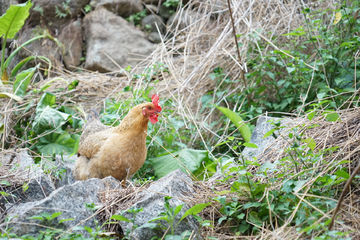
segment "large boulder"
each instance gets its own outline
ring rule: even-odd
[[[103,8],[101,8],[86,15],[84,19],[84,24],[87,43],[87,53],[85,67],[87,69],[95,71],[103,72],[120,71],[119,66],[123,68],[129,66],[134,66],[140,63],[143,58],[151,54],[155,50],[156,45],[151,43],[145,38],[144,33],[134,27],[124,19]]]
[[[13,207],[10,211],[8,216],[13,217],[10,222],[4,223],[1,225],[4,229],[8,223],[8,227],[12,228],[11,232],[19,236],[27,234],[33,236],[37,236],[39,232],[45,230],[44,226],[59,228],[67,230],[81,221],[80,226],[86,226],[91,228],[95,228],[95,223],[93,218],[91,218],[93,212],[87,208],[86,209],[85,203],[99,203],[98,192],[103,191],[109,186],[115,188],[120,187],[120,182],[112,177],[108,177],[103,179],[90,179],[86,181],[78,181],[71,185],[67,185],[58,189],[53,192],[46,198],[42,200],[34,202],[30,202]],[[62,212],[62,214],[55,219],[50,221],[35,219],[28,219],[34,216],[39,216],[43,213],[47,213],[51,215],[57,212]],[[66,221],[59,224],[59,221],[65,219],[71,219],[72,217],[76,220]]]
[[[97,7],[103,7],[112,12],[120,16],[125,18],[128,17],[133,14],[143,11],[144,8],[141,2],[141,0],[93,0],[91,4]]]
[[[158,16],[154,14],[151,14],[142,19],[141,24],[142,28],[146,30],[146,31],[157,32],[159,31],[156,29],[159,29],[161,33],[164,33],[166,29],[166,24],[165,26],[164,19],[160,16]],[[157,24],[157,28],[156,26]]]
[[[4,168],[11,168],[11,174],[6,174],[10,177],[0,179],[9,183],[10,183],[10,186],[5,186],[3,188],[8,195],[0,195],[0,207],[3,209],[8,208],[12,204],[14,204],[19,201],[22,203],[41,200],[45,198],[50,195],[50,193],[54,191],[55,187],[50,177],[47,176],[40,167],[39,165],[35,164],[31,156],[27,152],[26,150],[20,150],[22,151],[6,154],[0,156],[0,162],[2,170],[3,171],[7,170]]]
[[[59,36],[59,40],[64,46],[64,48],[62,52],[63,58],[64,63],[66,68],[70,70],[75,70],[77,66],[79,66],[81,62],[82,52],[82,42],[81,23],[81,19],[77,19],[79,20],[71,22],[63,28]]]
[[[179,169],[164,177],[153,183],[152,183],[150,187],[139,194],[138,198],[139,200],[131,207],[142,208],[144,210],[136,215],[135,224],[139,227],[146,223],[153,218],[158,217],[160,213],[165,211],[164,202],[164,196],[170,196],[174,197],[170,201],[171,207],[180,205],[184,203],[183,199],[185,199],[187,195],[193,193],[193,181]],[[155,236],[162,237],[164,233],[163,231],[155,230],[148,228],[138,228],[134,230],[133,235],[134,239],[151,239]],[[194,229],[197,233],[197,227],[196,223],[188,218],[180,222],[180,223],[175,230],[175,235],[179,235],[187,230],[191,233]],[[124,232],[132,229],[133,223],[121,222],[121,226]],[[181,211],[176,216],[174,222],[176,224],[188,208],[185,204]],[[122,215],[129,219],[133,218],[132,214],[126,212]],[[166,226],[168,224],[164,221],[161,223]]]
[[[71,19],[75,19],[81,14],[82,8],[89,4],[90,0],[32,0],[33,5],[27,22],[31,24],[31,26],[35,26],[41,24],[45,24],[48,28],[52,29],[56,36],[56,32],[60,32],[61,26],[68,23]]]

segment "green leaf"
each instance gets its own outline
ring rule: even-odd
[[[33,216],[26,219],[37,219],[42,221],[45,219],[41,216],[35,215],[37,216]]]
[[[293,183],[295,186],[293,190],[294,192],[298,192],[304,185],[308,180],[297,180],[299,181],[294,181]]]
[[[335,112],[331,113],[327,113],[325,117],[327,121],[331,122],[335,122],[336,121],[341,120],[339,114]]]
[[[262,226],[262,222],[258,216],[258,213],[254,211],[252,211],[248,216],[248,220],[254,224],[258,226]]]
[[[195,215],[201,212],[203,209],[212,204],[211,202],[207,203],[201,203],[194,206],[187,210],[181,218],[180,221],[181,221],[185,218],[190,215]]]
[[[307,145],[313,152],[316,146],[316,143],[314,139],[312,138],[308,138],[306,139],[302,139],[301,142],[307,143]]]
[[[350,178],[350,175],[346,172],[342,170],[337,170],[335,173],[335,175],[343,178],[347,180],[348,179]]]
[[[62,214],[62,212],[55,212],[57,213],[53,213],[51,216],[51,219],[54,219]]]
[[[289,73],[290,73],[296,70],[296,68],[294,67],[288,67],[286,68],[288,72]]]
[[[123,216],[119,215],[114,215],[110,217],[110,219],[114,219],[120,221],[131,222],[129,219]]]
[[[184,173],[188,168],[194,174],[201,166],[203,161],[210,161],[207,150],[201,150],[189,149],[187,148],[182,150],[172,153],[172,155],[168,154],[155,158],[149,159],[149,160],[155,169],[156,176],[160,178],[165,176],[171,172],[177,169],[181,169]],[[177,159],[172,156],[173,154]]]
[[[13,93],[19,96],[24,96],[28,87],[29,84],[33,76],[35,71],[36,71],[36,67],[21,71],[16,77],[16,79],[13,85]]]
[[[32,4],[30,0],[26,3],[15,5],[10,5],[10,7],[3,16],[0,17],[0,36],[6,35],[8,39],[9,38],[14,38],[16,34],[22,27],[24,25],[25,21],[29,15],[29,9],[31,8]]]
[[[41,213],[39,214],[49,220],[51,219],[51,215],[48,213]]]
[[[51,106],[50,107],[54,105],[56,100],[56,96],[55,95],[51,93],[45,92],[41,97],[38,104],[37,105],[36,111],[37,113],[43,111],[47,106]]]
[[[151,222],[159,220],[163,220],[167,221],[168,220],[168,216],[164,216],[162,217],[157,217],[150,220],[148,221]]]
[[[3,180],[0,182],[0,186],[1,185],[11,186],[11,185],[8,181]]]
[[[273,129],[272,129],[265,134],[263,138],[264,139],[272,135],[276,130],[274,127]]]
[[[243,144],[245,147],[254,148],[258,148],[258,146],[256,144],[252,143],[245,143]]]
[[[48,106],[46,106],[44,110],[37,114],[32,124],[32,127],[35,133],[39,134],[44,132],[47,130],[51,130],[55,129],[62,130],[59,127],[66,123],[67,120],[69,116],[69,114],[63,113],[52,108]]]
[[[11,98],[17,101],[17,102],[21,102],[23,99],[20,97],[15,95],[15,94],[4,92],[0,92],[0,98]]]
[[[41,137],[40,136],[39,142],[35,145],[37,149],[38,149],[40,153],[53,155],[54,154],[71,154],[73,151],[74,146],[76,142],[69,134],[65,132],[61,134],[53,132]]]
[[[251,137],[251,133],[250,129],[247,124],[245,124],[243,120],[238,114],[227,108],[215,106],[215,107],[223,113],[226,117],[230,119],[233,124],[238,128],[241,134],[245,141],[246,142],[250,142]]]
[[[309,113],[308,116],[307,116],[309,121],[311,121],[313,119],[315,115],[315,111],[313,111]]]
[[[68,219],[61,219],[59,222],[59,224],[63,222],[75,220],[75,218],[70,218]]]
[[[184,205],[179,205],[175,208],[174,215],[175,217],[181,210],[183,206]]]

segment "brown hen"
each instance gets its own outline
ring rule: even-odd
[[[111,127],[103,125],[99,119],[99,115],[94,109],[90,114],[86,125],[80,139],[77,158],[73,173],[76,180],[86,180],[90,178],[103,178],[111,175],[121,181],[125,180],[139,170],[144,163],[147,155],[146,139],[149,119],[154,125],[158,120],[158,116],[162,110],[159,104],[159,95],[152,95],[152,102],[140,104],[131,109],[118,127]]]

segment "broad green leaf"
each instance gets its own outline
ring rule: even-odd
[[[201,150],[189,149],[187,148],[182,150],[172,153],[172,155],[169,154],[155,158],[149,159],[155,169],[156,176],[160,178],[165,176],[169,173],[177,169],[181,169],[184,173],[188,168],[194,174],[201,166],[203,161],[211,161],[208,156],[208,152],[205,150]],[[177,159],[172,156],[173,154]]]
[[[223,113],[226,117],[230,119],[233,124],[238,128],[241,134],[245,141],[246,142],[250,142],[251,136],[251,132],[249,128],[244,122],[242,118],[237,114],[231,110],[227,108],[215,106],[215,107]]]
[[[48,106],[46,106],[44,110],[38,113],[37,114],[33,122],[32,126],[35,133],[39,134],[44,132],[47,130],[51,130],[56,129],[60,130],[62,129],[58,127],[61,126],[68,120],[69,114],[63,113],[52,108]]]
[[[293,190],[294,192],[298,192],[304,185],[308,180],[297,180],[299,181],[294,181],[293,183],[295,186]]]
[[[313,152],[316,146],[316,143],[314,139],[312,138],[308,138],[306,139],[302,139],[301,142],[307,143],[307,145]]]
[[[263,138],[264,139],[270,136],[274,133],[276,129],[274,128],[272,129],[265,134]]]
[[[51,106],[50,107],[54,105],[56,100],[56,96],[55,95],[51,93],[45,92],[41,97],[38,104],[37,105],[36,111],[37,113],[43,111],[47,106]]]
[[[17,32],[21,29],[25,22],[25,21],[29,15],[29,9],[31,8],[32,4],[30,0],[26,3],[15,5],[10,5],[9,9],[7,10],[5,14],[0,17],[0,36],[6,35],[8,39],[9,38],[14,38]]]
[[[347,180],[348,179],[350,178],[350,175],[346,172],[342,170],[337,170],[335,173],[335,175],[343,178]]]
[[[17,101],[17,102],[21,102],[23,99],[20,97],[15,95],[15,94],[4,92],[0,92],[0,98],[11,98]]]
[[[37,149],[38,149],[40,153],[53,155],[54,154],[65,154],[65,153],[69,154],[73,152],[73,149],[76,142],[68,133],[59,134],[54,132],[53,132],[41,137],[40,136],[39,142],[35,145]]]
[[[109,218],[112,219],[120,221],[131,222],[129,219],[123,216],[119,215],[114,215]]]
[[[307,116],[309,121],[311,121],[313,119],[315,115],[315,111],[313,111],[309,113],[308,116]]]
[[[245,147],[254,148],[258,148],[258,146],[256,144],[252,143],[245,143],[243,144]]]
[[[254,211],[252,211],[248,216],[248,220],[254,224],[258,226],[262,226],[262,222],[258,216],[258,213]]]
[[[185,218],[190,215],[195,215],[201,212],[203,209],[212,204],[211,202],[207,203],[201,203],[194,206],[187,210],[181,218],[180,221],[181,221]]]
[[[162,217],[157,217],[150,220],[148,221],[151,222],[159,220],[166,220],[164,221],[168,220],[168,217],[166,216]]]
[[[339,120],[341,121],[339,114],[335,112],[331,113],[327,113],[325,116],[326,120],[330,122],[338,121]]]
[[[235,181],[231,187],[231,192],[240,192],[242,193],[247,192],[245,193],[250,193],[250,187],[248,183],[247,183],[236,181],[236,183]]]
[[[39,214],[49,220],[51,219],[51,215],[48,213],[41,213]]]
[[[16,77],[16,79],[13,85],[13,93],[19,96],[24,96],[28,87],[29,84],[33,76],[35,71],[36,71],[36,67],[21,71]]]

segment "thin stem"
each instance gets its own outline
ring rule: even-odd
[[[3,67],[4,68],[5,52],[6,43],[7,37],[7,32],[6,32],[4,37],[3,39],[2,54],[1,60],[0,75],[0,86],[3,86],[2,80],[3,80],[2,78],[4,71]]]

